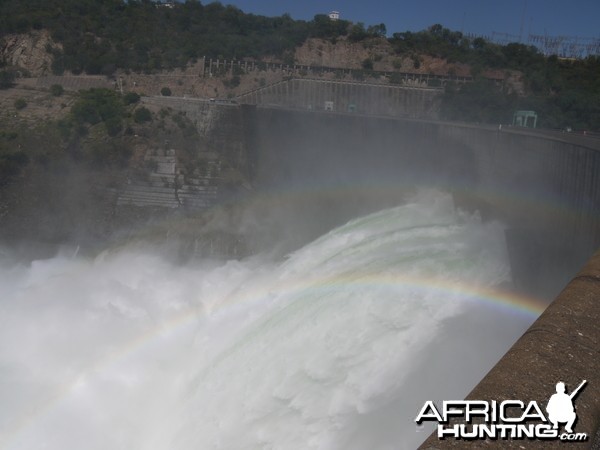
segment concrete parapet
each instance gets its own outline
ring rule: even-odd
[[[556,382],[563,381],[566,385],[571,393],[583,379],[588,383],[574,400],[578,419],[574,428],[575,433],[587,433],[588,441],[566,444],[580,448],[591,448],[600,424],[600,252],[599,250],[546,310],[474,389],[467,397],[468,400],[494,400],[498,402],[515,398],[524,402],[535,401],[544,408],[555,389]],[[488,448],[553,448],[565,445],[562,441],[534,440],[492,440],[472,442],[447,438],[441,441],[434,432],[422,445],[420,450],[470,447],[474,444]]]

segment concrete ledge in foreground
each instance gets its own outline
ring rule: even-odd
[[[600,251],[598,251],[552,303],[468,396],[466,400],[495,400],[499,403],[505,400],[522,400],[526,406],[530,401],[536,401],[543,413],[547,417],[546,406],[551,395],[556,392],[556,382],[563,381],[566,385],[567,393],[571,393],[584,379],[587,383],[573,400],[577,415],[573,433],[587,433],[587,440],[583,442],[562,442],[558,440],[522,439],[508,440],[504,439],[490,440],[458,440],[453,437],[440,440],[435,432],[420,446],[421,450],[456,448],[591,448],[598,449],[597,435],[600,425]],[[564,431],[564,423],[560,423],[560,433]],[[447,424],[461,423],[460,419]]]

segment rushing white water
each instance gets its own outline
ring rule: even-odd
[[[0,449],[361,449],[414,448],[427,434],[416,429],[413,420],[424,400],[463,397],[533,319],[483,304],[477,290],[500,285],[510,278],[501,228],[455,212],[449,196],[428,193],[408,204],[354,220],[292,254],[283,262],[270,262],[258,257],[242,262],[232,261],[218,265],[176,266],[154,255],[124,251],[102,255],[94,260],[60,256],[25,266],[0,266]]]

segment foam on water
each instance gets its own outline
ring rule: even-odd
[[[293,449],[412,448],[426,437],[415,430],[413,419],[424,400],[463,396],[542,309],[536,302],[497,289],[510,278],[501,227],[455,211],[449,196],[428,192],[408,204],[357,219],[325,235],[278,263],[258,257],[216,265],[176,266],[155,255],[122,251],[90,260],[61,257],[0,269],[0,449],[265,449]]]

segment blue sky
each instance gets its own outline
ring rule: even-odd
[[[396,31],[418,31],[438,22],[450,29],[489,36],[493,32],[519,35],[522,23],[525,37],[530,31],[535,34],[547,34],[553,36],[575,36],[600,38],[600,0],[411,0],[407,1],[395,0],[222,0],[222,4],[232,4],[247,12],[271,16],[277,16],[287,12],[295,19],[311,19],[316,13],[326,13],[332,10],[339,10],[342,18],[356,22],[363,22],[367,25],[385,23],[389,34]]]

